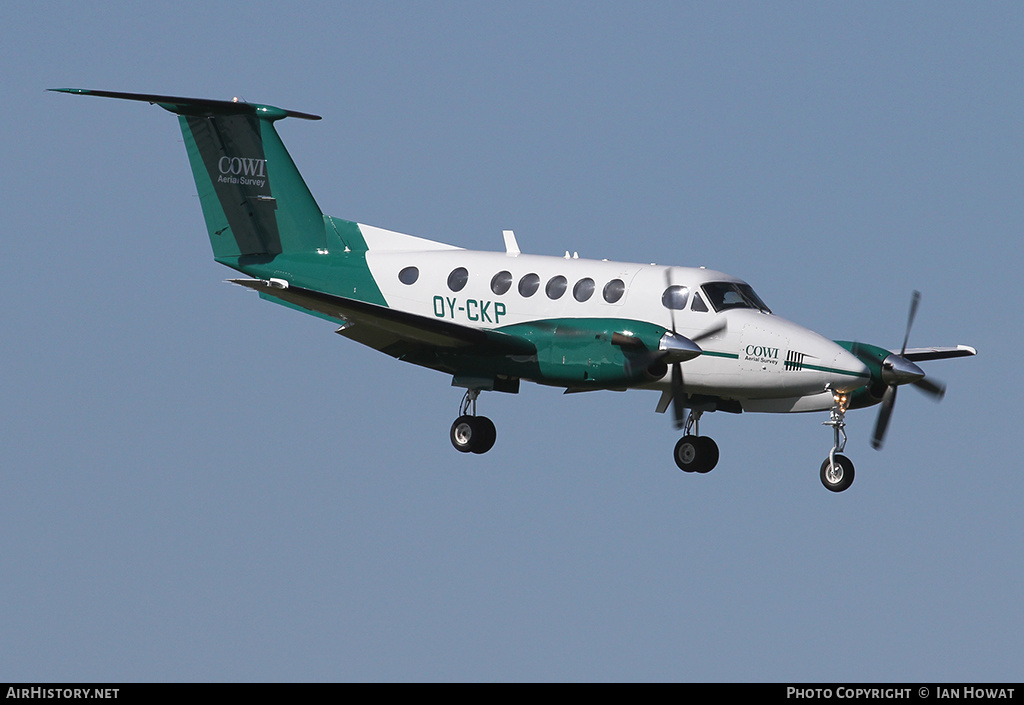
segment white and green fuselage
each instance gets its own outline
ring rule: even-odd
[[[70,92],[153,102],[178,115],[216,260],[252,278],[235,282],[258,291],[262,297],[336,322],[339,333],[402,360],[449,373],[456,385],[478,390],[517,391],[521,379],[572,391],[641,388],[663,391],[659,410],[665,409],[673,389],[671,366],[681,364],[681,386],[689,406],[708,410],[786,412],[830,409],[835,391],[852,392],[871,382],[870,368],[847,348],[771,313],[742,280],[712,270],[521,254],[508,233],[505,252],[474,251],[323,215],[275,130],[275,122],[286,117],[319,119],[311,115],[256,104],[66,89]]]
[[[257,291],[262,298],[334,322],[339,334],[406,362],[441,371],[466,392],[449,438],[459,452],[486,453],[496,441],[495,424],[475,411],[480,391],[518,392],[522,379],[571,391],[643,389],[661,391],[657,411],[672,409],[677,427],[685,432],[674,448],[675,463],[685,472],[708,473],[719,460],[717,444],[699,433],[698,420],[705,411],[805,412],[829,410],[834,446],[820,468],[820,480],[829,491],[842,492],[853,482],[853,464],[843,455],[845,411],[882,402],[871,444],[880,449],[899,387],[911,383],[934,398],[942,398],[945,386],[927,378],[915,362],[976,354],[972,347],[906,348],[919,296],[914,292],[903,348],[897,353],[866,343],[830,340],[773,314],[747,283],[712,270],[522,254],[511,231],[504,232],[505,252],[473,251],[324,215],[276,132],[275,123],[287,117],[317,120],[317,116],[259,104],[77,89],[55,89],[62,92],[150,102],[178,115],[215,259],[248,277],[230,281]]]
[[[366,263],[388,305],[425,318],[434,318],[464,326],[498,331],[530,341],[536,348],[536,361],[518,362],[516,355],[502,363],[507,374],[576,391],[604,388],[655,388],[668,393],[671,381],[666,366],[630,364],[630,349],[612,342],[615,333],[644,341],[643,351],[658,351],[660,338],[668,331],[698,341],[703,353],[685,362],[682,369],[687,394],[728,409],[738,404],[747,411],[799,411],[829,409],[833,402],[825,387],[849,392],[864,385],[869,373],[861,362],[841,346],[734,296],[733,307],[718,311],[705,290],[705,285],[746,284],[739,279],[709,270],[570,258],[460,250],[439,245],[436,249],[387,250],[370,247]],[[415,266],[419,276],[410,284],[402,282],[402,272]],[[667,307],[664,294],[669,287],[675,288],[674,310]],[[369,243],[375,242],[376,229],[361,226]]]

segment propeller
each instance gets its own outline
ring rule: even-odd
[[[945,392],[945,384],[934,380],[926,380],[924,371],[908,357],[908,345],[910,333],[920,301],[920,292],[915,290],[912,294],[904,340],[899,354],[892,353],[884,358],[881,363],[881,380],[886,386],[883,396],[871,443],[876,450],[882,448],[896,398],[898,387],[905,384],[912,384],[937,401],[941,399]]]
[[[671,362],[671,400],[674,425],[677,430],[684,429],[688,409],[686,405],[686,396],[681,363],[691,357],[672,356],[676,359]],[[671,337],[667,333],[663,340],[671,341],[675,339],[687,340],[693,343],[697,343],[704,339],[718,334],[726,328],[726,321],[722,317],[714,326],[688,339],[678,335],[676,326],[675,309],[672,305],[667,305],[670,314],[671,328]],[[667,288],[673,287],[672,270],[669,266],[665,271]]]
[[[671,393],[674,427],[678,430],[682,429],[685,425],[687,410],[685,403],[681,362],[673,362],[671,369]],[[672,335],[676,335],[675,309],[670,305],[669,309]],[[672,284],[671,266],[665,269],[666,277],[666,286],[671,288]]]

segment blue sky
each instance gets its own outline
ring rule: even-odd
[[[1016,3],[310,3],[293,10],[280,3],[6,3],[0,47],[8,109],[0,126],[4,292],[0,315],[0,681],[391,680],[965,681],[1022,680],[1021,496],[1017,490],[1021,335],[1023,9]],[[924,294],[910,345],[973,344],[979,357],[926,364],[950,389],[938,406],[912,389],[901,391],[884,451],[869,448],[876,410],[853,412],[847,418],[857,482],[840,496],[822,489],[817,471],[832,442],[825,415],[705,415],[700,429],[717,440],[723,459],[709,476],[683,475],[670,460],[676,433],[650,393],[569,395],[529,385],[518,395],[484,394],[480,408],[498,424],[498,444],[485,456],[460,456],[446,440],[462,394],[440,374],[399,363],[334,335],[330,323],[267,304],[222,282],[232,273],[213,262],[176,121],[154,106],[45,93],[62,86],[243,99],[324,115],[322,122],[286,121],[279,130],[321,207],[329,214],[476,249],[502,249],[501,229],[513,228],[526,252],[712,267],[745,278],[776,312],[831,337],[899,347],[912,289]]]

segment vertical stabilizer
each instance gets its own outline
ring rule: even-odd
[[[315,252],[324,248],[326,243],[323,215],[277,133],[274,122],[287,117],[321,119],[317,116],[259,104],[79,89],[54,89],[63,92],[150,102],[178,115],[215,258],[229,260],[251,256],[271,257],[283,253]]]

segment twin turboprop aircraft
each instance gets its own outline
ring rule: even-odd
[[[881,447],[899,386],[911,383],[938,400],[945,386],[927,378],[915,362],[977,354],[972,347],[908,348],[907,343],[920,296],[914,291],[903,346],[898,353],[866,343],[830,340],[774,314],[747,283],[730,275],[701,268],[672,267],[525,254],[511,231],[504,231],[505,252],[474,251],[323,215],[277,134],[274,122],[289,117],[318,120],[318,116],[252,103],[77,89],[52,89],[61,92],[148,102],[178,115],[216,261],[247,276],[229,281],[258,292],[261,298],[334,322],[337,333],[401,360],[452,375],[452,385],[466,390],[449,438],[459,452],[485,453],[497,439],[494,423],[475,412],[480,391],[518,392],[521,379],[564,389],[566,393],[599,390],[651,389],[660,392],[657,412],[670,410],[682,436],[674,448],[675,463],[686,472],[706,473],[716,466],[720,450],[711,438],[700,435],[699,422],[705,412],[828,412],[835,443],[819,469],[825,488],[840,493],[854,481],[854,466],[844,455],[846,410],[881,404],[872,444]]]

